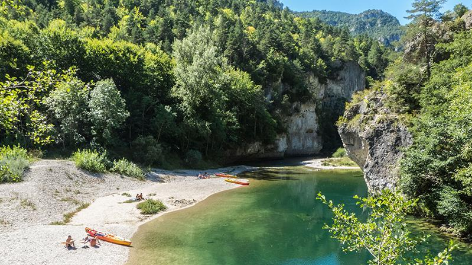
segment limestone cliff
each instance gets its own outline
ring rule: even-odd
[[[355,62],[350,62],[342,63],[338,62],[336,66],[340,69],[334,76],[326,82],[322,84],[313,74],[307,75],[307,82],[312,99],[303,103],[293,103],[290,109],[290,114],[283,116],[282,121],[286,129],[285,133],[278,135],[276,142],[271,145],[264,145],[258,142],[245,146],[233,151],[231,155],[235,157],[247,159],[279,158],[287,156],[295,156],[319,154],[325,144],[329,144],[330,141],[337,136],[337,132],[334,126],[335,121],[343,114],[345,102],[349,101],[355,92],[364,89],[365,85],[365,74],[362,68]],[[266,96],[270,99],[272,91],[269,89]]]
[[[384,105],[385,99],[385,94],[381,92],[367,92],[363,95],[360,95],[356,102],[350,104],[346,110],[338,129],[340,135],[347,152],[348,156],[362,168],[367,185],[370,192],[375,192],[387,188],[392,189],[398,184],[399,176],[399,161],[403,154],[402,149],[412,144],[412,137],[398,115],[392,112],[388,107]]]

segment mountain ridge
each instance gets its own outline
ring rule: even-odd
[[[296,15],[307,18],[317,18],[330,25],[340,27],[347,27],[352,35],[359,35],[366,34],[375,39],[381,42],[385,45],[390,45],[399,40],[403,34],[403,29],[398,19],[394,16],[384,11],[376,9],[370,9],[358,14],[352,14],[338,11],[318,10],[299,12],[295,12]]]

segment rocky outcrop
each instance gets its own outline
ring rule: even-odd
[[[463,15],[461,19],[464,21],[465,25],[465,29],[468,30],[472,29],[472,10],[469,10],[468,12]]]
[[[403,154],[402,149],[412,144],[412,137],[398,115],[389,110],[384,104],[386,95],[381,92],[371,92],[358,99],[358,103],[352,103],[347,109],[343,117],[343,121],[338,130],[349,157],[360,166],[363,171],[368,188],[370,192],[376,192],[386,188],[393,189],[397,186],[399,178],[399,162]]]
[[[282,116],[282,121],[286,128],[286,132],[282,134],[278,135],[276,142],[270,145],[265,145],[259,142],[254,143],[241,147],[236,150],[231,151],[231,156],[235,159],[242,159],[246,160],[280,158],[287,156],[315,155],[320,153],[327,138],[322,126],[332,126],[333,134],[337,134],[334,124],[339,116],[343,114],[345,102],[349,101],[354,93],[365,88],[365,74],[362,68],[355,62],[349,62],[345,63],[338,62],[333,66],[340,69],[336,75],[322,84],[317,77],[311,74],[306,77],[309,91],[314,97],[307,102],[292,104],[289,115]],[[273,92],[269,89],[266,96],[270,99]]]

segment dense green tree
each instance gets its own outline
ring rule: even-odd
[[[472,179],[471,169],[472,159],[470,148],[472,141],[471,106],[472,96],[472,49],[468,48],[472,43],[472,35],[469,31],[455,35],[455,42],[437,46],[451,54],[450,58],[441,62],[433,67],[431,77],[420,93],[421,113],[414,121],[413,131],[415,136],[414,144],[406,151],[405,158],[401,161],[403,189],[410,197],[420,198],[423,212],[442,220],[452,228],[458,234],[470,234],[472,230],[472,213],[470,209],[470,203],[472,199],[471,187]]]
[[[45,103],[52,115],[53,123],[58,124],[57,128],[56,142],[64,145],[69,144],[73,145],[85,142],[87,134],[87,129],[86,127],[88,119],[88,110],[87,103],[89,96],[90,88],[83,82],[76,78],[75,78],[67,82],[60,83],[55,90],[53,90],[45,100]]]
[[[126,105],[112,79],[106,79],[108,80],[99,81],[91,91],[90,94],[90,99],[88,103],[90,121],[92,125],[90,129],[95,141],[104,145],[111,143],[114,129],[119,129],[129,115],[129,113],[126,109]]]

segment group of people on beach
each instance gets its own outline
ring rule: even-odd
[[[209,179],[210,177],[210,176],[207,172],[203,173],[205,174],[199,173],[197,177],[199,178],[197,179]]]
[[[99,240],[96,236],[94,237],[91,236],[87,234],[87,236],[81,241],[84,245],[83,248],[88,248],[87,243],[90,243],[90,247],[97,247],[101,244]],[[72,239],[71,235],[69,235],[66,240],[65,243],[65,247],[68,249],[75,249],[75,240]]]
[[[142,193],[138,194],[137,194],[135,198],[136,201],[139,201],[144,200],[143,195]]]

